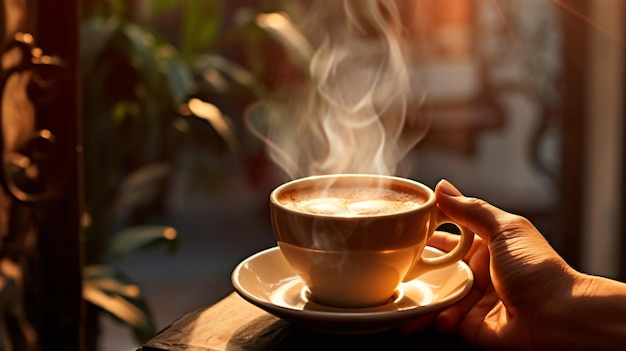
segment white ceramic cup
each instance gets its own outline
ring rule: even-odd
[[[428,271],[455,263],[463,258],[472,245],[474,234],[466,228],[458,225],[461,237],[458,245],[450,252],[435,258],[422,257],[422,252],[429,238],[440,225],[453,222],[438,209],[433,190],[419,182],[399,177],[356,174],[338,174],[302,178],[280,185],[270,195],[271,219],[274,233],[282,254],[308,288],[312,299],[319,303],[341,307],[365,307],[387,303],[393,296],[400,282],[411,280]]]

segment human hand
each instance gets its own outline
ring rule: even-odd
[[[560,343],[562,335],[554,332],[554,323],[564,323],[563,317],[571,306],[563,303],[564,297],[571,296],[574,287],[584,286],[585,276],[575,271],[562,259],[533,225],[525,218],[505,212],[479,199],[465,197],[447,181],[443,180],[436,187],[438,207],[455,222],[466,227],[478,235],[466,259],[474,274],[475,280],[471,291],[460,301],[433,317],[435,325],[442,332],[457,333],[474,345],[487,349],[542,349]],[[429,241],[429,245],[448,251],[456,245],[458,235],[437,234]],[[403,326],[405,331],[421,328],[424,324],[424,319]]]

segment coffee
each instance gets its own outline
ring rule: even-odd
[[[423,195],[410,189],[398,186],[392,187],[383,187],[344,184],[324,189],[316,189],[312,188],[294,189],[281,193],[277,200],[285,207],[295,211],[319,215],[346,217],[377,216],[405,212],[421,206],[426,200]]]
[[[460,226],[461,239],[455,248],[444,255],[434,258],[421,256],[423,250],[436,228],[445,223],[453,223],[437,208],[434,192],[426,186],[410,179],[375,175],[341,174],[301,178],[281,185],[270,194],[270,212],[273,230],[280,249],[288,263],[305,283],[313,300],[326,305],[348,307],[363,307],[382,304],[389,300],[400,283],[461,260],[471,247],[474,233]]]

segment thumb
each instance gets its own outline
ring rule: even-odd
[[[515,216],[496,207],[481,199],[465,197],[460,191],[449,182],[444,179],[437,184],[435,191],[437,202],[439,207],[447,216],[458,224],[464,226],[485,240],[491,242],[501,233],[503,224],[510,223],[515,220]]]

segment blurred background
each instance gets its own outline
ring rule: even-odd
[[[4,171],[0,196],[2,231],[0,278],[13,289],[1,294],[2,305],[31,305],[2,313],[19,316],[17,326],[3,321],[0,327],[15,331],[25,350],[56,340],[42,325],[55,325],[37,313],[56,303],[59,330],[80,319],[78,303],[62,306],[64,300],[84,301],[88,350],[131,350],[184,313],[212,304],[233,291],[229,276],[236,264],[253,253],[275,245],[269,222],[268,195],[273,188],[291,177],[266,150],[268,139],[273,126],[268,119],[250,123],[251,108],[260,101],[283,97],[310,81],[311,61],[323,44],[332,5],[344,10],[343,2],[258,0],[104,0],[60,1],[53,5],[35,1],[3,1],[4,32],[2,134]],[[626,278],[624,160],[624,60],[625,6],[620,0],[397,0],[370,2],[381,7],[392,5],[398,9],[406,69],[418,97],[416,114],[427,131],[403,157],[395,172],[433,186],[444,177],[464,192],[531,219],[554,247],[577,269],[622,280]],[[62,189],[62,196],[45,196],[49,190]],[[8,267],[20,267],[17,277]],[[278,123],[291,124],[288,115]],[[15,34],[34,33],[34,38]]]

